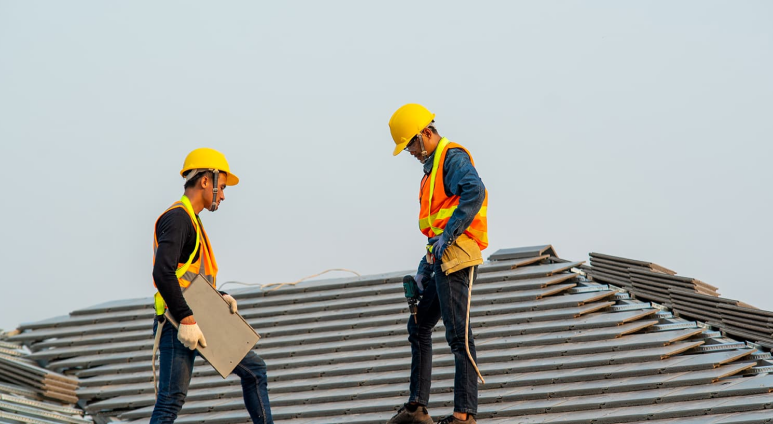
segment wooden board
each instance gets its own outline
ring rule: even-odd
[[[207,348],[199,346],[197,350],[200,355],[209,362],[222,377],[226,378],[261,338],[255,331],[238,313],[231,314],[229,306],[220,293],[203,277],[199,274],[191,283],[189,287],[183,290],[183,296],[194,314],[196,320],[206,340]],[[178,324],[167,310],[166,317],[177,329]]]

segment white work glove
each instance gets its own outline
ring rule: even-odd
[[[199,346],[206,348],[206,340],[198,325],[194,323],[195,324],[180,324],[178,330],[178,340],[187,348],[191,350],[195,350],[198,344]]]
[[[237,312],[237,301],[231,296],[227,294],[223,295],[223,299],[227,302],[230,308],[231,313],[234,314]]]

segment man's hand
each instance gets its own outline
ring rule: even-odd
[[[434,244],[432,248],[432,253],[436,260],[442,260],[442,257],[445,250],[449,245],[446,239],[446,233],[444,232],[438,239]]]
[[[207,347],[205,338],[198,325],[194,321],[193,324],[185,324],[181,322],[178,329],[178,340],[187,348],[191,350],[195,350],[199,344],[203,348]],[[193,317],[191,316],[185,319],[189,318],[193,319]]]
[[[233,314],[237,313],[237,301],[231,296],[227,294],[223,295],[223,298],[229,305],[231,313]]]
[[[423,284],[422,283],[424,276],[423,274],[416,274],[416,276],[414,278],[415,282],[416,281],[419,292],[419,294],[423,294],[424,290],[425,289]]]

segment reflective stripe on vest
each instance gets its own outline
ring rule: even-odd
[[[459,204],[459,196],[448,197],[445,190],[443,165],[448,150],[455,148],[463,149],[468,155],[473,166],[475,166],[472,157],[467,149],[458,144],[450,142],[447,138],[443,138],[438,142],[433,159],[433,165],[431,173],[423,177],[419,196],[420,203],[419,226],[422,233],[429,237],[434,237],[442,234],[447,223]],[[488,192],[486,192],[483,204],[470,225],[470,226],[463,232],[476,241],[482,250],[488,246],[487,223]]]
[[[186,263],[178,263],[175,274],[181,287],[184,288],[188,287],[193,279],[200,274],[214,287],[216,287],[216,277],[218,268],[215,259],[208,237],[199,218],[195,214],[189,199],[185,196],[182,196],[181,200],[175,203],[166,210],[164,214],[176,208],[181,208],[186,211],[196,232],[196,240],[194,248]],[[154,296],[155,311],[157,315],[163,315],[166,305],[158,291]],[[155,256],[158,249],[157,235],[154,229],[154,256],[153,261],[155,264]],[[199,252],[199,258],[194,261],[197,252]]]

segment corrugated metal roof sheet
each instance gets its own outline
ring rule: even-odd
[[[69,405],[78,401],[75,392],[77,386],[77,379],[55,373],[41,367],[29,358],[29,352],[24,349],[22,345],[0,339],[0,422],[19,423],[70,423],[77,424],[94,422],[90,419],[83,417],[83,410]]]
[[[769,353],[754,345],[727,338],[702,322],[727,325],[756,337],[773,332],[773,314],[717,297],[713,287],[652,263],[593,253],[591,267],[557,258],[551,245],[496,251],[480,269],[473,296],[471,313],[480,367],[488,383],[480,386],[479,418],[501,423],[728,422],[773,422],[773,380]],[[254,288],[232,291],[241,313],[263,336],[256,349],[268,364],[270,394],[275,420],[294,424],[347,423],[384,423],[407,398],[410,353],[405,326],[408,316],[401,285],[403,272],[383,275],[312,282],[267,293]],[[33,352],[27,357],[44,363],[47,370],[78,378],[80,404],[101,421],[148,422],[154,401],[150,364],[152,341],[151,298],[111,302],[74,312],[67,316],[24,325],[11,342],[26,344]],[[197,358],[190,390],[178,423],[249,423],[237,377],[221,378],[203,361]],[[453,359],[445,342],[441,322],[434,333],[435,351],[430,412],[437,415],[449,413],[453,403]],[[570,270],[581,268],[590,278]]]
[[[719,328],[727,334],[756,343],[768,348],[773,347],[773,312],[763,311],[735,300],[720,297],[716,287],[690,277],[677,276],[675,272],[649,262],[639,261],[591,252],[591,267],[584,268],[594,280],[611,283],[627,289],[638,298],[657,301],[670,309],[679,316],[694,318]]]

